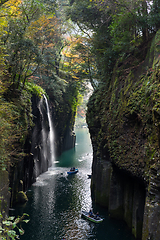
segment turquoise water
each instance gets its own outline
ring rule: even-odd
[[[109,218],[107,210],[93,203],[91,199],[90,186],[90,180],[87,175],[91,174],[92,154],[92,149],[88,131],[88,129],[76,129],[76,148],[65,152],[59,157],[49,171],[39,176],[36,183],[29,189],[28,193],[29,201],[23,206],[18,206],[16,209],[16,214],[21,215],[25,212],[29,214],[30,218],[30,223],[22,225],[26,233],[19,239],[28,240],[60,240],[64,238],[67,240],[75,239],[102,240],[133,240],[133,237],[123,222],[114,220]],[[92,207],[94,212],[99,211],[100,215],[105,219],[102,223],[96,224],[88,221],[81,217],[81,209],[88,210]],[[67,171],[74,166],[80,170],[76,175],[68,176]]]

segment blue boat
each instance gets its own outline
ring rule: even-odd
[[[70,171],[67,172],[68,175],[76,174],[78,171],[78,169],[72,168],[71,167]]]

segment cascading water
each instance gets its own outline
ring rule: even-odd
[[[38,104],[35,108],[33,112],[35,125],[32,136],[32,140],[31,155],[32,155],[34,160],[34,164],[33,179],[35,179],[42,173],[47,172],[48,168],[52,166],[54,162],[54,134],[52,121],[49,108],[48,102],[46,96],[44,95],[42,99],[41,98]]]
[[[45,128],[45,124],[43,110],[43,99],[41,99],[40,102],[39,107],[42,118],[42,128],[41,132],[42,136],[42,143],[40,148],[40,152],[42,157],[43,160],[44,158],[44,162],[46,162],[48,157],[47,154],[47,132]]]
[[[54,160],[54,131],[52,122],[50,112],[48,103],[47,99],[45,95],[42,96],[44,97],[47,109],[47,113],[49,125],[49,138],[50,154],[50,161],[53,166]]]

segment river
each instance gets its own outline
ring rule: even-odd
[[[19,238],[25,240],[59,240],[64,239],[69,240],[73,239],[96,240],[132,240],[134,239],[127,227],[126,224],[121,221],[110,219],[107,210],[92,202],[90,188],[90,180],[87,175],[91,174],[92,154],[92,148],[88,131],[88,129],[76,129],[76,144],[75,148],[65,152],[55,161],[54,166],[50,168],[47,172],[38,177],[36,183],[34,183],[27,193],[29,200],[25,205],[16,207],[16,214],[21,215],[25,213],[29,214],[30,222],[26,224],[24,222],[23,227],[25,234]],[[99,211],[100,215],[105,219],[102,223],[98,224],[90,222],[81,217],[81,209],[88,210],[92,207],[94,212]],[[67,171],[74,166],[80,170],[76,175],[68,176]]]

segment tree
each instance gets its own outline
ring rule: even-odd
[[[40,18],[33,22],[32,23],[28,29],[28,35],[30,38],[38,48],[41,53],[43,60],[40,65],[35,74],[32,76],[34,80],[38,84],[39,84],[46,89],[49,89],[53,91],[56,86],[59,88],[59,87],[63,89],[64,85],[64,81],[60,78],[61,76],[60,72],[61,52],[65,44],[65,41],[62,36],[63,34],[63,29],[62,29],[60,21],[54,16],[48,16],[42,15]],[[58,93],[61,95],[57,88],[57,94],[54,90],[56,96]]]
[[[160,27],[160,2],[159,0],[155,0],[153,1],[149,1],[150,5],[149,4],[150,10],[149,8],[150,12],[150,15],[149,22],[151,26],[150,32],[151,30],[152,32],[154,29],[155,33]]]
[[[96,62],[96,66],[98,71],[99,82],[106,82],[106,78],[109,81],[112,75],[114,66],[116,62],[119,57],[127,55],[138,49],[139,44],[143,44],[149,40],[157,30],[160,23],[159,20],[160,9],[159,8],[159,0],[152,1],[142,0],[131,0],[127,1],[121,0],[85,0],[81,1],[75,0],[70,2],[70,6],[67,11],[67,16],[70,17],[73,22],[77,24],[80,29],[84,32],[92,32],[91,51],[93,55],[95,55]]]
[[[89,32],[91,36],[91,44],[90,48],[91,52],[94,57],[94,65],[96,66],[97,70],[96,81],[97,79],[100,83],[101,82],[105,79],[110,76],[114,66],[116,58],[115,52],[112,48],[111,36],[110,32],[109,27],[111,23],[111,12],[110,8],[106,8],[104,4],[100,5],[96,2],[87,0],[79,1],[75,0],[68,9],[67,14],[68,18],[70,16],[71,20],[74,21],[83,32]]]
[[[34,19],[35,20],[39,15],[41,11],[39,6],[36,1],[18,1],[14,5],[12,0],[11,2],[7,1],[7,6],[3,5],[3,8],[7,14],[7,15],[3,29],[3,35],[1,39],[5,48],[5,64],[8,71],[7,76],[8,74],[7,82],[9,83],[11,90],[17,89],[21,92],[25,85],[26,80],[35,70],[38,66],[41,60],[40,54],[38,49],[30,39],[25,36],[28,27]]]
[[[72,77],[76,80],[79,80],[83,85],[83,81],[90,81],[92,85],[93,88],[97,88],[96,87],[94,80],[96,75],[96,67],[94,63],[94,59],[93,55],[91,51],[91,41],[90,37],[86,36],[79,36],[73,35],[75,36],[68,36],[67,39],[68,43],[66,47],[62,52],[63,56],[63,68],[72,73]]]

